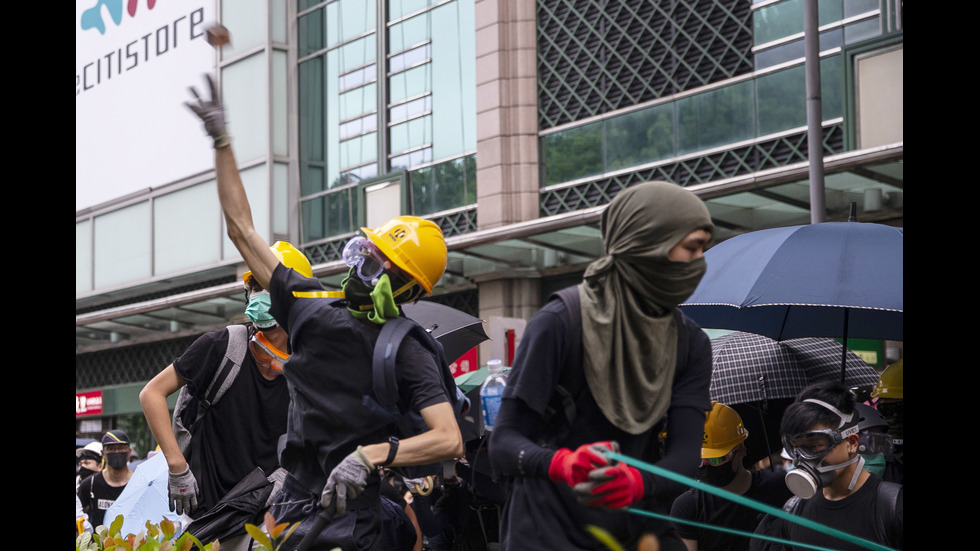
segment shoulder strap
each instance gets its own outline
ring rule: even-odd
[[[243,325],[233,325],[228,327],[229,338],[222,365],[209,385],[200,406],[205,410],[219,400],[225,393],[234,381],[240,370],[247,350],[248,328]]]
[[[895,544],[892,540],[892,528],[896,512],[898,499],[904,485],[887,481],[882,481],[879,485],[877,492],[876,515],[876,530],[880,541],[890,545]]]

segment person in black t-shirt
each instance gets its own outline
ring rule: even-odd
[[[196,518],[213,507],[239,482],[259,466],[267,476],[279,467],[277,448],[279,438],[285,433],[289,402],[288,386],[281,376],[284,362],[289,356],[288,335],[270,315],[270,293],[261,287],[249,271],[243,277],[247,300],[246,315],[252,323],[248,328],[248,348],[237,376],[222,399],[211,406],[206,414],[193,429],[187,456],[181,451],[173,431],[167,398],[187,385],[193,397],[203,398],[217,371],[223,366],[230,336],[228,328],[207,333],[198,338],[185,352],[151,380],[140,393],[140,401],[150,429],[168,463],[170,510]],[[308,277],[312,275],[312,268],[305,255],[288,242],[278,241],[269,250],[279,261]]]
[[[744,465],[746,450],[745,441],[749,436],[737,411],[723,404],[712,401],[712,408],[707,417],[701,454],[702,459],[698,477],[701,481],[729,492],[776,507],[780,507],[793,495],[784,483],[782,470],[748,470]],[[691,488],[678,497],[672,505],[670,517],[751,533],[756,529],[764,513],[697,488]],[[677,531],[690,551],[748,551],[750,537],[677,522]]]
[[[785,411],[780,429],[786,451],[793,458],[794,468],[786,473],[786,484],[795,495],[786,506],[795,515],[841,531],[858,538],[896,549],[904,549],[902,485],[883,481],[879,476],[864,469],[864,460],[859,451],[859,417],[854,404],[854,397],[842,384],[824,381],[807,387]],[[756,530],[757,534],[784,539],[796,543],[848,551],[869,547],[768,514]],[[749,548],[754,551],[784,551],[805,548],[779,544],[760,538],[753,538]]]
[[[133,473],[128,466],[128,458],[131,450],[129,438],[123,430],[112,430],[106,432],[102,439],[102,447],[105,464],[104,468],[82,480],[77,489],[77,495],[83,507],[83,511],[88,514],[91,525],[96,528],[100,525],[105,524],[107,520],[111,523],[113,519],[105,519],[105,512],[114,502],[126,487]]]

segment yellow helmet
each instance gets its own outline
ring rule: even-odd
[[[871,394],[872,397],[879,398],[884,398],[903,399],[903,359],[886,368],[881,374],[874,389]]]
[[[712,401],[712,409],[708,413],[705,424],[705,429],[701,454],[702,459],[708,459],[722,457],[729,453],[736,446],[748,438],[748,433],[738,413],[733,408],[716,401]]]
[[[277,241],[269,248],[282,264],[298,272],[306,277],[313,277],[312,267],[306,256],[294,246],[288,242],[282,241]],[[243,275],[243,281],[247,286],[252,275],[252,271],[246,271]]]
[[[361,228],[370,241],[391,261],[421,285],[427,294],[431,294],[433,288],[445,271],[448,255],[444,237],[441,228],[433,222],[416,216],[400,216],[392,219],[375,229]]]

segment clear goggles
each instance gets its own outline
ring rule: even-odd
[[[793,459],[804,459],[808,460],[821,459],[848,436],[858,432],[858,426],[853,426],[843,430],[837,429],[817,429],[784,437],[783,443],[788,455]]]
[[[703,458],[701,463],[701,467],[712,466],[716,467],[727,463],[732,460],[736,451],[738,448],[737,446],[723,456],[719,457],[711,458]]]
[[[354,268],[361,281],[372,282],[393,265],[370,240],[361,236],[353,238],[346,244],[342,253],[343,260],[349,267]]]
[[[255,361],[261,366],[269,367],[278,371],[282,370],[283,364],[290,356],[290,354],[284,353],[279,350],[267,340],[262,332],[257,332],[251,338],[249,342],[249,347]]]

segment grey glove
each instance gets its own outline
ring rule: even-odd
[[[210,102],[202,98],[194,87],[189,88],[196,101],[186,101],[185,105],[203,120],[205,131],[214,139],[214,148],[225,147],[231,143],[231,138],[226,129],[225,115],[215,83],[210,74],[204,74],[210,88],[211,98]]]
[[[169,473],[169,509],[179,514],[190,513],[197,508],[199,487],[195,478],[189,467],[184,472],[177,474]]]
[[[328,510],[333,506],[338,515],[343,515],[346,511],[347,497],[356,498],[365,488],[369,475],[377,468],[366,458],[360,445],[356,450],[343,459],[331,472],[321,495],[321,506]]]

